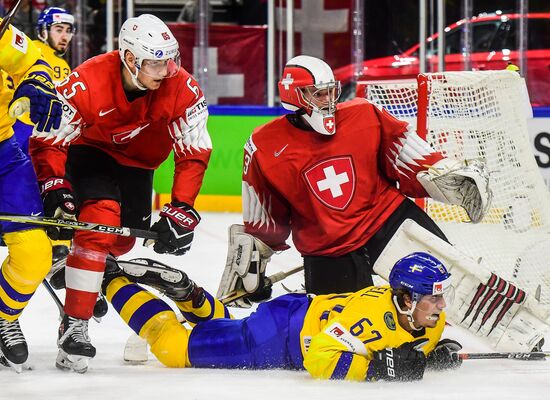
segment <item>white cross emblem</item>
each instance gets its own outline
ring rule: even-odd
[[[293,83],[294,79],[292,78],[290,73],[287,73],[286,77],[281,81],[282,85],[284,86],[285,90],[289,90],[290,85]]]
[[[318,0],[302,0],[300,9],[294,9],[294,31],[301,34],[301,53],[317,57],[323,59],[325,50],[325,42],[324,44],[325,33],[340,33],[349,31],[349,10],[345,8],[335,9],[326,9],[318,3],[324,4]],[[279,30],[286,31],[286,26],[284,18],[286,8],[275,7],[276,23]]]
[[[331,120],[333,119],[329,120],[326,124],[326,125],[329,130],[333,130],[332,129],[334,125],[333,121]]]
[[[218,74],[218,47],[208,47],[208,91],[203,87],[208,104],[217,104],[220,97],[244,97],[244,74]],[[199,70],[198,63],[199,57],[198,55],[198,47],[193,47],[193,58],[194,72],[196,77]]]
[[[342,192],[341,186],[349,181],[349,178],[347,172],[345,172],[338,174],[337,175],[333,166],[330,166],[323,169],[323,171],[325,174],[325,179],[318,181],[317,184],[319,191],[330,190],[332,197],[335,198],[343,195],[343,190]]]

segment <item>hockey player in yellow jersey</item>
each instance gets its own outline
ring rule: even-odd
[[[452,293],[451,278],[445,267],[434,257],[426,253],[414,253],[396,262],[387,286],[372,286],[353,293],[322,295],[311,298],[304,294],[286,294],[259,305],[257,310],[248,317],[239,320],[231,319],[229,312],[222,304],[188,278],[185,273],[150,260],[142,259],[131,262],[109,260],[102,287],[113,306],[136,333],[147,340],[153,353],[166,366],[175,367],[269,369],[273,368],[306,369],[314,378],[329,379],[343,379],[359,381],[394,380],[406,381],[422,379],[426,368],[438,369],[457,368],[461,363],[457,353],[462,347],[457,341],[441,338],[445,323],[444,309]],[[173,300],[192,328],[183,327],[169,306],[136,283],[142,283],[156,288]]]
[[[61,104],[57,97],[51,78],[52,70],[41,56],[40,51],[24,34],[13,26],[9,26],[0,39],[0,148],[0,213],[31,215],[41,215],[43,208],[35,173],[31,162],[20,149],[13,135],[12,126],[16,117],[22,110],[30,109],[30,117],[39,132],[58,128],[61,120]],[[20,315],[51,266],[51,243],[43,230],[24,225],[7,222],[0,222],[0,233],[9,253],[0,270],[0,362],[13,366],[19,373],[28,356],[28,348],[18,321]],[[10,87],[11,83],[4,82],[7,73],[13,81],[14,93]]]
[[[67,62],[63,57],[67,51],[75,31],[74,18],[67,10],[57,7],[49,7],[42,11],[38,19],[36,28],[38,40],[32,42],[40,49],[42,56],[52,69],[52,82],[57,83],[67,78],[71,72],[71,68]],[[28,142],[34,125],[27,112],[18,118],[13,127],[18,143],[23,151],[28,155]]]

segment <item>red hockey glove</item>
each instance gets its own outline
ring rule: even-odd
[[[59,218],[76,221],[77,209],[75,198],[72,192],[72,187],[68,181],[59,177],[51,177],[42,183],[41,188],[41,193],[44,205],[44,212],[47,217]],[[54,240],[70,240],[74,233],[74,229],[63,228],[59,228],[51,226],[46,228],[47,233],[50,238]]]
[[[154,251],[161,254],[165,253],[177,255],[183,255],[189,250],[194,236],[194,230],[201,218],[196,210],[187,204],[182,202],[174,202],[171,204],[165,204],[160,214],[160,219],[151,228],[152,231],[158,232],[159,237],[156,241],[154,247]]]

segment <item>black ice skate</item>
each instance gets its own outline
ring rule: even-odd
[[[0,317],[0,361],[3,365],[11,367],[19,374],[22,370],[24,364],[28,357],[28,349],[26,341],[20,327],[18,320],[11,322]]]
[[[166,265],[157,261],[145,258],[139,258],[128,261],[118,261],[118,264],[127,278],[133,282],[148,285],[158,290],[174,301],[187,301],[192,300],[195,307],[199,307],[205,301],[204,290],[196,285],[184,272]]]
[[[65,370],[73,370],[79,373],[85,373],[88,368],[88,363],[89,359],[94,357],[96,353],[96,349],[91,343],[88,333],[88,320],[80,319],[65,315],[59,327],[58,340],[59,351],[56,361],[56,367]]]

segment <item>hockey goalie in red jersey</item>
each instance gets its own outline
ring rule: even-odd
[[[411,130],[409,125],[361,98],[337,104],[340,88],[330,67],[322,60],[307,56],[297,56],[287,63],[278,86],[282,105],[295,113],[280,117],[256,129],[245,145],[242,189],[244,226],[235,225],[230,228],[230,240],[227,263],[218,292],[219,298],[240,286],[260,298],[269,296],[269,289],[260,294],[266,264],[274,251],[287,249],[286,240],[291,232],[294,245],[304,258],[305,288],[308,293],[320,294],[350,292],[372,285],[372,267],[387,243],[405,219],[411,219],[434,234],[444,239],[444,234],[425,212],[407,197],[419,198],[430,196],[438,200],[463,206],[473,222],[480,222],[489,206],[491,197],[485,165],[479,160],[468,162],[447,159]]]
[[[153,171],[174,151],[175,169],[171,203],[164,205],[159,221],[150,228],[160,236],[154,245],[155,252],[182,255],[190,248],[194,229],[201,219],[193,205],[200,188],[209,159],[212,145],[206,126],[208,113],[205,98],[195,79],[180,66],[179,45],[169,28],[154,15],[142,15],[124,22],[119,35],[119,50],[95,57],[80,65],[57,89],[64,106],[63,120],[60,129],[47,135],[39,135],[31,139],[30,150],[40,184],[46,215],[112,225],[149,229],[150,225]],[[116,257],[128,252],[134,246],[134,239],[81,231],[75,234],[72,249],[67,259],[65,271],[66,291],[65,315],[59,330],[57,367],[85,372],[89,360],[96,352],[87,333],[87,323],[92,315],[104,272],[106,258],[109,253]],[[49,229],[51,238],[69,238],[73,231]]]

